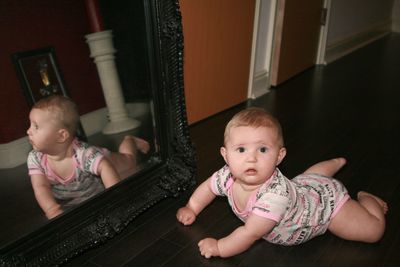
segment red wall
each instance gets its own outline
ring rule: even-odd
[[[0,0],[0,34],[2,35],[0,49],[0,143],[6,143],[25,136],[28,125],[29,106],[25,98],[10,55],[16,52],[21,52],[51,46],[55,48],[60,71],[63,76],[67,90],[71,97],[77,102],[81,115],[105,106],[103,95],[95,64],[89,56],[90,52],[84,36],[89,30],[84,1],[55,0]]]

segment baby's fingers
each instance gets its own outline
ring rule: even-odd
[[[205,257],[206,258],[211,258],[212,254],[209,250],[204,247],[204,240],[201,240],[198,244],[201,255]]]
[[[194,219],[187,215],[177,215],[177,217],[178,221],[184,225],[189,225],[193,223]]]
[[[185,219],[184,225],[190,225],[195,221],[196,217],[194,216],[188,216],[190,217],[186,218],[186,221]]]
[[[185,207],[180,209],[179,209],[176,216],[179,222],[180,222],[185,225],[189,225],[193,223],[195,221],[196,217],[193,212],[192,212]]]
[[[189,220],[188,216],[182,215],[178,215],[180,216],[177,216],[178,221],[185,225],[187,225],[189,221]]]
[[[219,252],[217,244],[217,240],[212,238],[206,238],[202,240],[198,243],[198,244],[201,255],[205,257],[206,258],[210,258],[213,256],[219,256]]]

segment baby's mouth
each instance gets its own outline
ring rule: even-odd
[[[257,172],[257,170],[255,169],[248,169],[245,171],[246,175],[255,175]]]

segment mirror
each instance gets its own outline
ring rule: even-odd
[[[146,160],[146,166],[134,175],[88,200],[82,203],[79,207],[69,210],[47,223],[24,234],[17,239],[1,247],[0,252],[0,266],[16,266],[35,265],[39,266],[58,265],[94,246],[101,244],[118,234],[133,220],[143,212],[167,197],[175,196],[194,184],[195,162],[195,153],[189,138],[183,89],[183,41],[181,19],[178,0],[142,0],[143,28],[138,30],[144,34],[139,37],[130,23],[126,28],[135,32],[134,36],[144,41],[146,51],[142,52],[143,58],[133,62],[141,64],[120,71],[122,87],[131,88],[124,92],[127,102],[134,98],[148,99],[149,118],[146,122],[150,129],[152,151]],[[140,73],[145,90],[138,95],[133,82],[128,80],[134,69]],[[122,45],[128,43],[128,48],[138,49],[136,40],[121,40]],[[132,58],[129,62],[117,62],[119,68],[123,66],[128,67],[132,64]],[[115,45],[118,46],[117,31]],[[134,57],[128,54],[124,58]],[[116,1],[125,4],[126,1]]]

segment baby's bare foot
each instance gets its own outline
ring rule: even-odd
[[[338,169],[341,169],[346,163],[347,162],[345,158],[341,157],[332,159],[337,165]]]
[[[143,153],[146,154],[149,152],[150,148],[150,144],[145,140],[141,138],[134,136],[128,135],[124,137],[133,140],[138,150]]]
[[[145,154],[147,154],[148,153],[150,149],[150,145],[149,144],[146,140],[139,138],[135,137],[135,142],[137,146],[138,150]]]
[[[364,191],[359,191],[357,195],[358,199],[362,198],[363,197],[370,197],[376,200],[377,202],[382,208],[383,213],[386,214],[388,210],[388,206],[386,202],[380,198],[374,195]]]

